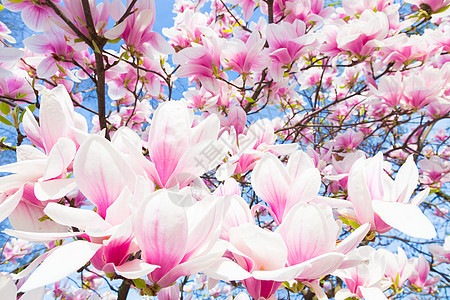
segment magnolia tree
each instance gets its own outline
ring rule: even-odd
[[[0,220],[8,218],[12,228],[5,230],[10,237],[2,250],[1,263],[14,271],[0,275],[1,299],[41,299],[45,293],[56,299],[123,299],[142,296],[164,299],[218,297],[224,299],[367,299],[447,297],[450,282],[449,191],[444,184],[450,180],[448,134],[450,103],[450,0],[373,0],[323,4],[324,0],[175,0],[173,26],[156,33],[151,27],[166,16],[156,14],[153,0],[3,0],[2,8],[21,14],[24,23],[36,33],[24,40],[24,49],[14,48],[15,39],[5,24],[0,22],[0,121],[17,133],[17,139],[2,138],[0,146],[4,151],[15,151],[17,162],[0,167],[0,172],[10,173],[0,179]],[[95,108],[90,107],[87,98],[95,98]]]

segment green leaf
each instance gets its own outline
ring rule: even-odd
[[[9,105],[3,102],[1,102],[0,105],[0,110],[4,115],[8,115],[10,113],[10,109],[11,110]]]
[[[75,38],[74,41],[76,43],[83,42],[83,39],[79,38]]]
[[[360,225],[356,222],[352,220],[345,218],[341,216],[342,217],[339,217],[343,222],[345,224],[352,227],[352,228],[356,229],[361,226]]]
[[[26,111],[27,110],[24,110],[20,113],[19,118],[19,123],[22,123],[24,115]]]
[[[18,4],[23,2],[25,0],[10,0],[8,1],[14,3]]]
[[[109,43],[113,43],[113,44],[117,43],[122,39],[119,37],[115,39],[109,39],[108,41]]]
[[[0,116],[0,122],[1,122],[7,125],[12,126],[14,125],[9,121],[9,120],[2,116]]]
[[[62,74],[66,75],[66,73],[64,69],[57,63],[56,64],[58,68],[61,72]]]
[[[446,5],[448,6],[443,7],[438,10],[434,12],[436,14],[441,13],[447,10],[450,6],[450,5]]]
[[[28,109],[32,112],[34,112],[36,108],[36,105],[34,104],[32,104],[28,106]]]
[[[22,94],[19,92],[17,96],[17,99],[22,99],[27,96],[27,93]]]
[[[146,286],[146,284],[144,280],[143,279],[139,279],[140,278],[136,279],[133,279],[133,282],[136,287],[136,288],[140,289],[144,289]]]
[[[92,43],[94,47],[94,52],[101,54],[101,52],[97,45],[93,40]]]
[[[0,10],[1,12],[4,8],[5,7],[0,4]]]
[[[51,218],[46,215],[45,215],[38,219],[40,222],[43,222],[47,220],[51,220]]]
[[[248,97],[244,98],[248,101],[246,102],[253,103],[256,101],[254,99],[250,97]]]

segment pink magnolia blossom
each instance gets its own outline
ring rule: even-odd
[[[30,254],[34,247],[34,245],[24,240],[13,238],[4,246],[2,252],[5,260],[9,261],[16,264],[16,260],[22,258],[26,255]]]
[[[21,12],[21,16],[24,23],[31,29],[37,31],[42,31],[51,24],[50,17],[56,17],[56,16],[52,9],[44,5],[37,4],[45,1],[37,1],[37,3],[30,1],[11,1],[5,0],[1,3],[9,10],[15,12]],[[58,2],[57,0],[53,2]]]
[[[180,289],[178,284],[176,282],[175,284],[166,288],[165,288],[158,292],[158,300],[166,300],[179,299],[180,295]]]
[[[364,299],[388,299],[382,292],[392,284],[384,278],[386,263],[384,256],[384,252],[378,250],[378,251],[368,246],[363,246],[352,251],[348,254],[361,256],[363,259],[367,259],[368,263],[363,263],[351,268],[337,270],[332,274],[339,277],[344,281],[348,288],[339,290],[336,294],[336,300],[342,300],[355,296]]]
[[[133,219],[133,225],[138,245],[142,251],[142,260],[149,264],[162,266],[148,275],[149,280],[161,287],[168,287],[180,277],[199,272],[216,262],[224,254],[226,245],[218,240],[224,207],[222,202],[209,197],[197,202],[191,198],[162,189],[150,195],[140,205]],[[171,201],[179,203],[191,203],[186,207],[180,206]]]
[[[225,72],[218,73],[221,71],[221,63],[220,59],[223,45],[224,42],[213,33],[209,33],[211,34],[203,37],[202,44],[192,43],[192,46],[184,49],[173,55],[173,63],[181,65],[175,74],[180,77],[194,76],[194,78],[198,79],[205,88],[211,92],[216,90],[219,86],[215,77],[220,76],[226,78],[227,77]]]
[[[440,281],[440,276],[435,276],[427,280],[430,270],[430,266],[428,262],[421,253],[418,258],[413,258],[412,261],[413,261],[414,269],[408,279],[410,283],[416,287],[421,289],[428,288]]]
[[[385,249],[381,249],[380,251],[383,251],[386,263],[385,276],[391,280],[392,284],[394,284],[397,288],[401,288],[411,275],[414,270],[414,265],[412,261],[408,260],[405,252],[402,248],[398,247],[397,254],[395,254]]]
[[[448,0],[405,0],[405,2],[421,7],[421,4],[424,4],[430,7],[433,13],[448,5],[450,5],[450,1]]]
[[[341,27],[337,34],[336,39],[338,47],[343,51],[347,51],[353,54],[364,56],[371,54],[377,46],[375,45],[375,41],[382,40],[387,36],[389,28],[389,23],[386,14],[382,12],[377,12],[375,13],[371,10],[364,10],[358,19],[352,20],[347,24]]]
[[[249,74],[252,72],[261,72],[269,62],[267,55],[262,51],[264,48],[265,40],[261,38],[260,33],[256,31],[254,31],[245,42],[237,38],[233,39],[227,43],[221,57],[224,68],[231,68],[240,74]]]
[[[248,22],[250,18],[253,14],[253,12],[258,3],[258,1],[256,0],[227,0],[226,3],[229,3],[234,5],[238,5],[242,8],[244,19]]]
[[[264,201],[269,204],[270,208],[268,208],[277,224],[281,223],[286,215],[293,206],[300,202],[309,202],[314,200],[317,196],[320,188],[321,182],[320,172],[314,166],[310,158],[304,153],[300,151],[292,154],[286,167],[272,154],[268,153],[264,154],[253,171],[251,181],[256,194]]]
[[[23,123],[24,131],[33,144],[44,150],[48,154],[56,143],[59,138],[67,138],[73,141],[78,149],[79,145],[76,136],[76,132],[87,132],[87,126],[85,118],[80,114],[75,112],[70,96],[64,86],[59,85],[52,90],[45,90],[42,92],[41,105],[39,115],[40,123],[39,125],[31,112],[27,111],[24,116]]]
[[[269,24],[267,27],[267,42],[269,45],[269,55],[273,61],[272,66],[270,69],[270,73],[273,78],[278,81],[282,78],[284,72],[281,67],[291,64],[305,54],[309,52],[312,48],[316,46],[316,39],[310,34],[305,34],[306,28],[305,23],[299,20],[295,20],[292,24],[285,22],[278,24]]]
[[[219,120],[216,115],[212,115],[193,127],[194,116],[193,111],[188,109],[185,102],[181,101],[172,101],[161,104],[155,112],[149,134],[148,141],[150,158],[155,167],[148,173],[159,187],[172,187],[178,184],[180,188],[186,186],[195,178],[201,175],[214,167],[224,155],[224,149],[219,147],[217,140],[220,124]]]
[[[114,39],[118,37],[122,38],[127,46],[132,47],[141,52],[141,54],[152,55],[153,50],[156,50],[167,55],[173,53],[173,49],[165,40],[161,35],[156,32],[152,31],[155,19],[155,5],[154,0],[150,0],[148,1],[138,1],[135,5],[136,12],[132,14],[119,24],[105,34],[108,39]],[[126,8],[122,2],[118,0],[114,0],[110,6],[110,14],[115,21],[119,21],[126,11]]]
[[[439,245],[435,244],[429,246],[429,249],[432,254],[434,259],[440,262],[446,263],[450,263],[450,236],[447,236],[443,245]]]
[[[284,220],[276,231],[281,235],[287,247],[288,251],[287,262],[289,266],[304,263],[308,263],[312,266],[295,276],[297,280],[306,281],[314,281],[334,271],[339,268],[344,268],[355,265],[361,262],[360,260],[354,261],[350,258],[344,255],[357,247],[370,229],[370,224],[365,224],[360,227],[345,239],[337,244],[336,239],[342,229],[334,219],[331,208],[326,205],[312,203],[308,204],[304,203],[300,203],[290,209]]]
[[[413,156],[409,156],[405,163],[398,171],[395,181],[390,178],[383,170],[383,158],[382,153],[378,153],[375,157],[367,159],[362,158],[355,162],[349,174],[348,187],[349,198],[352,203],[357,221],[361,223],[371,223],[371,229],[383,233],[388,231],[393,227],[411,236],[419,238],[431,238],[435,236],[436,232],[433,225],[422,212],[418,206],[425,198],[429,194],[429,189],[426,189],[415,196],[411,201],[409,200],[418,182],[418,170],[413,160]]]
[[[240,124],[243,124],[243,120],[238,120],[243,116],[239,111],[235,111],[230,110],[229,121],[224,124],[227,125],[231,121],[230,117],[237,118],[239,123],[235,129],[230,130],[230,135],[227,131],[222,135],[220,139],[229,149],[229,153],[233,155],[218,169],[217,174],[219,180],[224,180],[233,174],[241,174],[253,169],[264,153],[272,153],[278,155],[286,155],[291,153],[299,147],[295,144],[275,144],[277,138],[272,123],[267,119],[261,119],[257,121],[241,134],[236,137],[236,131],[240,129]]]
[[[442,90],[442,87],[445,82],[445,78],[442,74],[441,70],[430,67],[427,67],[419,72],[415,72],[411,74],[403,79],[404,87],[404,100],[407,105],[412,107],[416,109],[419,109],[428,104],[436,100]],[[433,78],[433,80],[429,79]]]
[[[392,76],[383,76],[380,80],[378,85],[376,88],[371,85],[370,88],[372,93],[377,97],[383,100],[387,105],[392,107],[396,106],[400,104],[403,97],[403,88],[404,90],[401,73],[399,71]]]
[[[73,60],[83,67],[84,63],[84,59],[83,54],[75,49],[75,45],[69,45],[63,31],[54,29],[56,30],[49,31],[44,35],[34,35],[25,39],[24,41],[24,45],[36,53],[43,54],[49,54],[39,64],[37,68],[37,76],[44,78],[49,78],[57,73],[62,68],[73,79],[77,80],[72,74],[70,70],[76,67],[76,65],[70,62]]]
[[[425,156],[423,160],[419,161],[418,165],[422,174],[421,179],[420,177],[420,182],[429,185],[437,185],[439,188],[443,184],[450,181],[450,164],[446,161],[442,160],[439,156],[434,155],[429,158]]]
[[[357,147],[362,142],[364,138],[364,134],[361,132],[356,132],[352,129],[348,129],[342,134],[340,133],[336,136],[334,145],[337,149],[341,149],[349,151]]]
[[[252,298],[257,299],[261,297],[268,299],[274,294],[283,281],[290,280],[303,271],[310,264],[303,264],[286,268],[286,262],[288,251],[282,238],[279,234],[261,228],[253,224],[244,224],[230,229],[230,258],[223,258],[210,267],[205,273],[211,277],[227,281],[234,280],[242,280]]]

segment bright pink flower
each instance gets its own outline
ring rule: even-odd
[[[336,136],[334,146],[338,149],[342,149],[348,151],[352,150],[358,146],[362,142],[364,138],[364,134],[361,132],[356,132],[352,129],[348,129],[343,133],[344,134],[340,133]]]
[[[137,242],[142,251],[142,260],[150,264],[162,266],[148,275],[150,280],[162,287],[167,287],[174,283],[179,277],[196,273],[207,268],[218,260],[225,251],[225,245],[217,239],[223,214],[223,202],[209,197],[197,202],[191,198],[162,189],[150,195],[142,202],[133,219],[133,224]],[[180,203],[190,203],[190,206],[184,207],[179,206],[172,201]]]
[[[65,73],[70,73],[70,70],[77,66],[69,61],[75,60],[79,65],[84,66],[84,56],[81,51],[76,51],[75,45],[69,45],[62,30],[47,31],[45,35],[34,35],[25,39],[24,42],[25,46],[36,53],[49,55],[40,62],[37,68],[37,76],[44,78],[49,78],[57,73],[61,68],[67,72]],[[68,74],[68,75],[73,77],[73,75]]]
[[[430,266],[428,262],[421,253],[418,258],[412,258],[414,269],[408,279],[412,285],[416,286],[415,287],[423,289],[432,286],[441,280],[439,276],[435,276],[427,280],[430,270]]]
[[[12,1],[4,0],[2,4],[9,10],[15,12],[21,11],[21,16],[24,23],[31,29],[37,31],[44,31],[51,23],[50,17],[56,17],[56,16],[52,9],[44,5],[40,5],[32,1],[24,0],[26,1]],[[43,1],[36,1],[39,2],[45,2]],[[52,2],[58,2],[57,0]]]
[[[231,68],[240,74],[249,74],[252,72],[260,72],[269,64],[269,60],[266,54],[262,51],[264,48],[265,40],[261,38],[259,31],[254,31],[249,37],[247,41],[245,42],[239,39],[235,38],[227,42],[223,51],[221,60],[224,68]]]
[[[130,15],[121,23],[109,31],[104,35],[109,39],[113,39],[120,37],[124,40],[125,44],[130,47],[132,46],[142,54],[151,55],[153,49],[165,54],[170,54],[173,52],[173,48],[169,45],[161,35],[156,32],[152,31],[152,29],[155,19],[155,12],[156,12],[154,0],[147,1],[138,1],[135,5],[136,11]],[[110,6],[110,14],[115,21],[119,21],[126,11],[126,8],[122,2],[118,0],[114,0]]]
[[[256,6],[257,6],[258,2],[257,0],[227,0],[226,3],[229,3],[234,5],[238,5],[242,8],[243,12],[244,19],[247,21],[250,19]]]
[[[179,299],[180,297],[180,288],[178,284],[176,282],[175,284],[163,289],[162,290],[158,292],[158,300],[166,300]]]
[[[244,224],[230,229],[230,244],[229,248],[231,257],[234,261],[227,258],[223,258],[204,272],[211,277],[227,281],[234,280],[242,280],[252,298],[257,299],[260,297],[269,298],[274,294],[283,281],[291,280],[309,266],[307,263],[286,268],[286,261],[288,254],[288,250],[282,238],[279,234],[261,228],[253,224]]]
[[[377,46],[374,41],[382,40],[387,36],[389,28],[389,24],[387,16],[382,12],[375,13],[371,10],[365,10],[358,19],[351,20],[348,24],[342,26],[337,33],[336,40],[339,48],[343,51],[347,51],[353,54],[364,56],[371,54]]]
[[[87,132],[87,124],[85,118],[81,115],[75,112],[70,96],[64,86],[59,85],[52,90],[44,90],[42,93],[39,115],[40,124],[39,125],[31,112],[27,111],[24,116],[23,123],[24,130],[31,142],[42,149],[48,154],[59,138],[67,138],[73,141],[78,148],[79,144],[75,136],[75,131]]]
[[[370,85],[370,89],[373,94],[377,97],[382,99],[389,107],[394,107],[400,104],[403,97],[403,85],[401,73],[397,72],[392,76],[383,76],[380,80],[377,87]]]
[[[421,70],[411,73],[403,79],[404,87],[404,100],[407,105],[416,109],[419,109],[428,104],[436,100],[442,91],[443,86],[446,81],[445,75],[444,77],[442,70],[431,67],[427,67]]]
[[[306,33],[306,24],[298,19],[291,24],[286,22],[282,22],[278,24],[269,24],[267,27],[267,42],[269,45],[269,55],[273,61],[273,65],[270,69],[270,74],[274,79],[279,80],[282,78],[284,72],[281,67],[291,64],[316,46],[316,40],[314,36]]]
[[[433,13],[434,12],[435,12],[446,6],[450,4],[450,0],[405,0],[405,2],[415,5],[418,7],[421,7],[421,4],[424,4],[430,7]]]
[[[439,187],[441,187],[443,183],[450,182],[450,164],[446,161],[442,160],[439,156],[434,155],[429,158],[425,156],[423,160],[419,161],[418,165],[422,173],[420,180],[423,184],[431,185],[435,184]]]
[[[192,180],[213,168],[224,155],[224,149],[219,146],[217,139],[220,123],[216,115],[211,115],[193,128],[194,115],[192,111],[188,109],[185,102],[181,101],[171,101],[160,104],[153,117],[148,140],[150,158],[154,165],[154,170],[149,174],[159,187],[172,187],[178,184],[180,188],[188,185]]]
[[[221,71],[221,66],[220,57],[222,52],[223,42],[222,40],[213,34],[210,36],[204,36],[202,40],[203,45],[196,43],[192,43],[192,46],[184,49],[173,55],[173,63],[181,65],[175,74],[180,77],[194,76],[194,78],[198,79],[206,89],[212,92],[218,89],[219,86],[217,82],[216,76],[220,76],[226,78],[226,73]]]
[[[320,172],[314,166],[310,158],[302,152],[298,151],[291,156],[286,167],[273,154],[267,153],[262,156],[261,160],[257,163],[252,175],[251,179],[254,190],[258,196],[270,206],[269,210],[274,218],[276,223],[280,224],[283,220],[285,216],[293,206],[300,202],[309,202],[314,200],[317,196],[320,188],[321,182]]]
[[[308,281],[314,281],[340,268],[352,266],[360,262],[353,262],[346,259],[345,254],[356,248],[370,229],[370,224],[365,224],[360,227],[344,240],[337,244],[335,239],[340,235],[341,228],[334,219],[331,208],[326,205],[300,203],[290,209],[284,220],[276,231],[281,235],[288,249],[287,262],[288,266],[292,266],[303,263],[309,263],[311,266],[295,276],[297,280]]]

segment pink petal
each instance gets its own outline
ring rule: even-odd
[[[287,198],[287,191],[289,188],[290,180],[287,173],[284,168],[283,164],[272,154],[266,153],[256,165],[252,174],[251,181],[255,192],[260,197],[267,203],[268,203],[276,215],[279,221],[282,222],[282,218],[285,210]]]
[[[98,209],[97,213],[104,218],[106,215],[106,211],[111,204],[116,200],[125,187],[132,191],[135,186],[135,174],[129,166],[121,154],[115,149],[109,141],[99,136],[91,135],[80,147],[74,162],[74,175],[78,186],[81,191],[90,201],[96,205]]]
[[[190,145],[190,130],[192,123],[192,116],[185,103],[180,101],[172,101],[164,103],[159,106],[154,115],[149,135],[149,148],[150,156],[157,170],[163,184],[166,184],[176,167],[183,154],[186,152]]]
[[[159,265],[162,267],[153,271],[150,275],[152,281],[156,282],[170,270],[176,266],[184,256],[186,247],[188,230],[187,225],[187,218],[184,208],[178,206],[172,203],[169,197],[167,190],[159,190],[146,199],[142,204],[138,210],[133,221],[133,225],[137,241],[142,251],[142,257],[145,262],[155,265]]]

